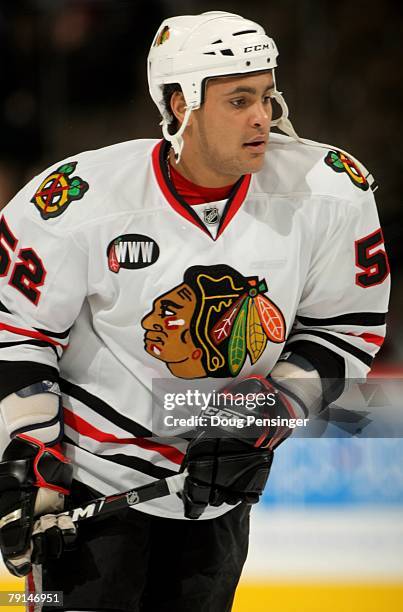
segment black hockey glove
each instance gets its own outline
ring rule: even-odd
[[[233,505],[241,501],[251,504],[257,503],[263,491],[268,478],[273,458],[273,450],[287,437],[292,433],[292,429],[283,423],[285,419],[295,419],[305,415],[305,409],[298,399],[274,385],[273,381],[260,377],[252,377],[236,383],[221,392],[228,394],[233,398],[245,398],[242,406],[238,400],[234,406],[227,402],[225,407],[218,405],[209,406],[202,414],[207,427],[198,429],[195,436],[189,444],[181,469],[188,472],[182,496],[186,518],[196,519],[200,517],[208,505],[217,506],[226,503]]]
[[[5,450],[0,467],[0,546],[4,561],[9,571],[14,575],[20,577],[27,575],[32,570],[32,563],[40,563],[49,558],[58,558],[66,548],[70,548],[76,536],[76,528],[68,516],[56,517],[53,513],[63,511],[64,496],[68,495],[72,477],[72,467],[56,447],[47,447],[41,442],[24,434],[20,434],[15,436]]]

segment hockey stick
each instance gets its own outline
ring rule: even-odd
[[[85,505],[59,514],[58,516],[66,515],[71,517],[74,523],[90,518],[106,514],[137,505],[138,504],[175,493],[180,493],[183,489],[184,482],[187,475],[186,471],[137,488],[132,489],[122,493],[97,498]]]

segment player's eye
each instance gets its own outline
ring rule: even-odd
[[[246,100],[243,98],[240,98],[236,99],[230,100],[230,102],[234,107],[238,108],[243,106],[246,104]]]
[[[272,95],[267,95],[263,97],[263,102],[266,106],[266,104],[270,104],[271,103]]]

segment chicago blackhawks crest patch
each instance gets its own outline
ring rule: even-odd
[[[42,218],[46,220],[61,215],[68,207],[72,201],[81,199],[87,191],[89,187],[88,183],[77,176],[71,176],[77,166],[77,162],[68,162],[60,167],[45,178],[35,193],[31,201],[40,212]]]
[[[266,295],[268,288],[265,280],[254,276],[246,277],[225,263],[211,266],[192,266],[184,272],[183,282],[155,298],[149,312],[143,317],[141,324],[145,332],[144,336],[145,350],[151,356],[165,363],[170,372],[177,377],[187,379],[211,377],[234,377],[239,374],[247,359],[254,364],[260,359],[268,343],[284,343],[286,336],[286,324],[283,314],[276,304]]]
[[[353,184],[357,187],[365,191],[369,189],[369,183],[360,170],[355,162],[339,150],[330,150],[327,154],[324,160],[326,164],[336,172],[341,173],[346,173]]]

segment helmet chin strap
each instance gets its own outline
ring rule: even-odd
[[[282,92],[276,90],[272,93],[273,98],[277,101],[280,106],[282,113],[280,118],[273,121],[271,125],[277,127],[283,132],[287,135],[297,140],[301,140],[295,131],[291,122],[288,117],[289,113],[288,107],[282,95]]]
[[[162,130],[164,138],[171,143],[174,153],[176,164],[178,164],[180,160],[182,151],[183,150],[184,142],[182,135],[187,126],[191,113],[194,108],[193,106],[186,106],[185,115],[181,126],[178,131],[174,134],[170,134],[168,130],[169,125],[165,118],[164,118],[160,124],[162,126]]]

